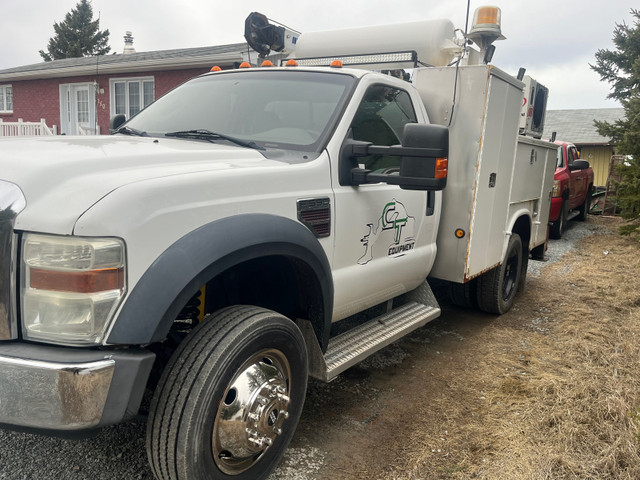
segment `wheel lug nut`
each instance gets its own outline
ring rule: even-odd
[[[282,429],[278,427],[274,427],[272,431],[278,435],[282,434]]]
[[[288,411],[284,411],[284,410],[280,412],[279,417],[281,417],[285,419],[287,419],[289,418],[289,414]]]
[[[288,403],[290,401],[290,397],[289,397],[286,395],[282,394],[278,394],[278,399],[283,402]]]

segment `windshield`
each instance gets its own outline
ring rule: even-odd
[[[225,136],[264,147],[306,151],[318,151],[323,148],[324,139],[328,136],[355,79],[349,75],[317,72],[291,71],[239,71],[198,77],[189,81],[165,95],[133,118],[125,126],[152,136],[160,136],[190,131],[206,131],[220,135],[217,140],[211,135],[209,139],[215,141],[225,140]]]

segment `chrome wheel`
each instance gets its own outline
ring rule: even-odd
[[[151,403],[147,428],[147,450],[152,470],[157,480],[264,480],[277,465],[293,436],[303,408],[307,383],[308,359],[305,341],[300,330],[294,322],[278,313],[258,307],[239,305],[228,307],[206,317],[180,345],[163,373]]]
[[[286,426],[286,421],[289,416],[291,369],[287,358],[278,350],[271,349],[257,353],[241,366],[225,390],[214,422],[212,436],[212,451],[214,460],[221,471],[229,475],[236,475],[250,468],[270,447]]]

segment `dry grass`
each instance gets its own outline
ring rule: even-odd
[[[441,419],[437,437],[414,434],[411,443],[416,446],[395,468],[396,478],[571,479],[640,479],[640,341],[640,251],[637,241],[614,234],[600,234],[584,238],[575,250],[556,264],[547,267],[539,279],[531,279],[525,293],[511,312],[494,322],[473,340],[476,348],[464,368],[450,378],[452,392],[423,409],[425,416]],[[601,224],[614,220],[592,219]]]

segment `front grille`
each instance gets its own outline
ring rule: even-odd
[[[17,322],[15,306],[16,283],[16,260],[17,243],[14,227],[16,217],[26,206],[25,198],[21,190],[15,184],[0,180],[0,340],[17,339]]]

